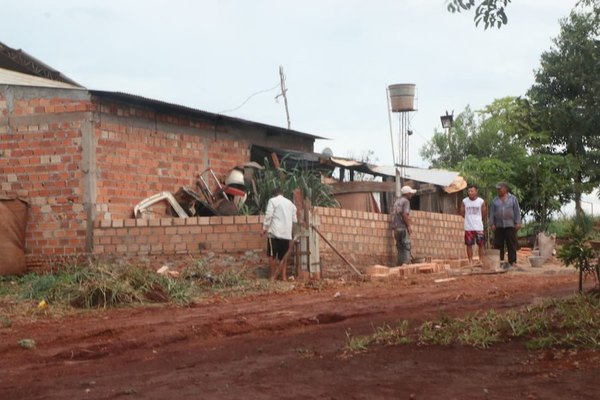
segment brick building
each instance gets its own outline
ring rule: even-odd
[[[154,255],[199,255],[207,251],[224,254],[252,251],[258,254],[264,246],[258,235],[261,220],[259,216],[237,217],[166,218],[153,221],[133,219],[132,209],[139,201],[160,191],[174,191],[183,186],[192,186],[199,172],[210,166],[218,176],[223,176],[233,167],[250,160],[250,146],[259,145],[312,153],[317,136],[123,93],[89,90],[21,51],[12,49],[0,43],[0,196],[23,198],[29,203],[29,215],[26,232],[25,251],[28,268],[47,266],[57,260],[79,255],[148,257]],[[390,257],[386,236],[378,246],[378,255],[361,245],[361,252],[382,261]],[[377,229],[381,230],[388,215],[367,218],[366,236],[373,236],[368,231],[376,219],[380,220]],[[336,227],[332,226],[329,236],[335,238]]]

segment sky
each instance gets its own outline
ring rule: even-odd
[[[567,17],[577,0],[513,0],[507,9],[509,24],[499,29],[475,28],[472,12],[451,15],[446,9],[447,0],[62,0],[1,0],[0,41],[13,48],[21,49],[89,89],[119,91],[280,127],[287,127],[286,110],[280,92],[279,66],[283,67],[291,129],[326,138],[315,143],[315,152],[330,148],[335,156],[363,159],[370,153],[369,160],[379,165],[391,165],[401,157],[398,141],[400,114],[388,112],[387,87],[392,84],[415,83],[417,111],[408,113],[409,128],[414,132],[408,143],[408,165],[428,168],[428,163],[419,156],[419,151],[441,127],[440,116],[449,111],[457,115],[467,107],[477,111],[501,97],[524,95],[534,82],[534,71],[540,67],[540,55],[551,48],[560,31],[560,19]],[[599,203],[593,213],[600,213]]]

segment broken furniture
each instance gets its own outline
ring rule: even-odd
[[[190,216],[186,212],[175,199],[173,195],[169,192],[163,191],[149,197],[143,200],[137,204],[134,208],[134,218],[141,218],[146,210],[153,205],[162,201],[165,200],[169,203],[178,216],[182,218],[186,218]]]
[[[238,215],[238,204],[244,202],[246,195],[245,190],[239,188],[239,179],[236,179],[237,175],[231,176],[234,173],[230,173],[230,184],[222,185],[211,168],[208,168],[198,175],[196,185],[204,196],[208,205],[216,211],[218,215]],[[241,183],[243,188],[243,173]],[[234,188],[234,183],[237,187]],[[237,197],[236,201],[233,200]]]
[[[174,195],[174,197],[184,210],[191,216],[210,216],[219,215],[218,211],[205,201],[195,192],[191,188],[184,186],[179,189]]]

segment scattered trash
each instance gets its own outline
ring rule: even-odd
[[[41,300],[38,304],[38,309],[43,310],[47,308],[48,307],[48,303],[44,300]]]
[[[167,275],[173,277],[178,277],[179,275],[179,271],[172,270],[171,271],[169,267],[170,266],[164,265],[156,271],[159,275]]]
[[[35,348],[36,347],[36,343],[35,340],[31,339],[20,339],[18,343],[22,348],[31,349]]]
[[[456,280],[457,279],[452,277],[451,278],[447,278],[435,279],[434,282],[436,283],[440,283],[452,281]]]
[[[341,294],[339,291],[335,293],[333,297],[336,298],[340,297],[341,295]]]
[[[165,265],[164,265],[156,271],[157,273],[162,275],[166,274],[169,269],[169,267]]]

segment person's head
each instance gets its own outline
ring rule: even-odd
[[[401,188],[401,195],[408,198],[409,200],[416,192],[416,190],[407,185]]]
[[[283,194],[282,190],[278,187],[275,187],[272,191],[272,197],[277,197],[275,196],[281,195]]]
[[[469,199],[474,200],[478,197],[478,190],[477,186],[472,184],[467,187],[467,192]]]
[[[507,183],[505,182],[499,182],[496,186],[497,192],[499,196],[503,196],[506,195],[509,191],[509,187]]]

